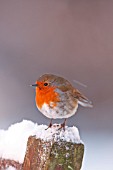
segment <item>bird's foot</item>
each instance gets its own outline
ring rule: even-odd
[[[44,130],[46,130],[52,127],[52,123],[50,121],[50,123],[46,129]]]
[[[58,130],[62,129],[62,127],[65,132],[66,119],[65,118],[64,122],[63,122]]]
[[[57,129],[59,130],[63,129],[65,132],[65,124],[63,122],[60,127],[60,128]]]

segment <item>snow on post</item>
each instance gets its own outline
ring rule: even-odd
[[[59,129],[60,125],[56,124],[55,123],[52,127],[46,130],[44,130],[48,127],[42,126],[40,127],[35,136],[30,136],[28,140],[27,147],[27,149],[24,161],[23,170],[80,170],[81,168],[84,151],[84,145],[83,145],[79,135],[78,129],[75,127],[66,127],[65,132],[63,129]]]
[[[9,130],[0,130],[0,169],[21,170],[75,170],[80,170],[82,163],[83,156],[84,150],[84,146],[80,138],[78,130],[76,127],[66,127],[64,132],[64,130],[63,129],[59,129],[60,125],[55,124],[50,128],[46,130],[44,130],[48,127],[45,125],[37,125],[37,124],[30,121],[24,120],[22,122],[12,125],[7,129]]]

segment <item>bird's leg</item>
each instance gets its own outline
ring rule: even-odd
[[[48,130],[47,129],[52,127],[52,120],[54,119],[51,119],[50,123],[46,129],[44,130]]]
[[[62,123],[60,128],[59,129],[63,128],[64,132],[65,131],[66,119],[67,121],[66,117],[63,123]]]
[[[52,118],[48,127],[49,129],[52,125],[52,120],[53,120]]]

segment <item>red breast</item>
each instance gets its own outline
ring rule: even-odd
[[[44,82],[41,82],[37,81],[36,84],[37,84],[36,91],[36,99],[35,97],[37,107],[41,109],[44,103],[49,105],[51,101],[53,103],[53,107],[56,106],[56,102],[60,101],[59,100],[59,94],[58,93],[54,91],[56,87],[50,86],[46,86],[45,87]]]

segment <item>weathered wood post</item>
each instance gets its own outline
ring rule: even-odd
[[[78,129],[75,127],[66,127],[65,132],[63,129],[59,129],[59,125],[55,125],[51,128],[50,128],[47,130],[44,129],[42,133],[44,133],[43,135],[37,136],[30,136],[28,140],[26,153],[25,156],[23,167],[23,170],[79,170],[81,169],[84,151],[84,146],[81,141],[79,135]]]

